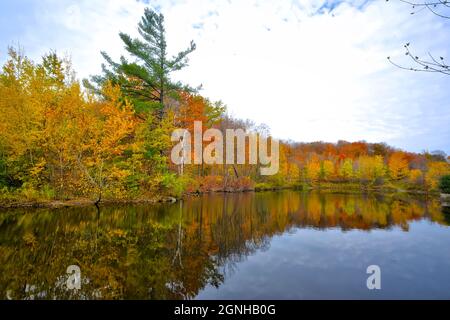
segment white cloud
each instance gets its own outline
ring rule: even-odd
[[[234,115],[269,124],[275,136],[303,141],[347,139],[351,140],[386,141],[397,146],[419,151],[423,148],[450,150],[450,114],[448,85],[449,78],[437,75],[411,73],[397,69],[388,63],[385,57],[390,56],[397,61],[406,61],[401,47],[405,43],[410,41],[422,56],[428,48],[438,55],[450,57],[446,44],[450,43],[449,23],[427,13],[411,16],[410,9],[397,1],[372,0],[360,9],[365,0],[346,1],[330,11],[318,11],[326,1],[322,0],[270,1],[198,1],[150,2],[154,7],[159,6],[166,17],[169,46],[172,53],[185,48],[193,38],[199,48],[192,54],[190,67],[176,76],[192,85],[204,84],[204,95],[224,101]],[[21,41],[35,55],[39,55],[51,48],[64,52],[70,52],[75,66],[81,77],[98,73],[102,61],[99,51],[104,49],[116,58],[123,52],[118,31],[134,34],[145,4],[132,0],[101,1],[97,0],[66,1],[45,0],[37,12],[39,26],[29,26]],[[334,3],[340,1],[328,1],[328,9]]]

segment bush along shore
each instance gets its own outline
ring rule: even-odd
[[[150,198],[118,199],[106,198],[99,201],[86,198],[58,200],[56,199],[23,199],[15,198],[3,199],[0,203],[0,208],[52,208],[56,209],[60,208],[102,205],[142,205],[144,204],[153,205],[161,203],[174,203],[187,197],[194,197],[206,194],[257,192],[274,192],[286,190],[294,190],[300,192],[315,192],[345,194],[380,194],[390,196],[424,196],[434,198],[440,197],[444,206],[450,206],[450,194],[415,188],[410,188],[400,185],[396,186],[390,185],[386,185],[380,186],[356,183],[330,182],[325,182],[316,184],[303,184],[280,186],[272,186],[268,184],[256,184],[252,186],[248,186],[235,188],[228,187],[200,188],[196,190],[191,190],[178,195],[172,194],[154,196]],[[446,188],[440,192],[449,192]]]
[[[441,193],[441,200],[443,207],[450,207],[450,175],[447,175],[442,177],[439,184],[439,188]]]

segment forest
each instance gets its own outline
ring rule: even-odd
[[[200,94],[201,90],[172,80],[172,74],[188,66],[188,56],[195,52],[196,46],[194,41],[183,51],[172,57],[168,55],[163,15],[147,9],[139,25],[140,38],[134,39],[125,33],[119,35],[124,44],[126,54],[117,63],[104,51],[103,73],[81,81],[77,79],[70,60],[59,56],[56,52],[50,52],[37,61],[30,60],[21,48],[9,48],[9,56],[0,73],[0,203],[7,206],[16,203],[89,199],[96,202],[159,199],[169,196],[178,198],[187,193],[230,192],[287,188],[331,190],[337,192],[366,192],[371,191],[394,192],[437,193],[441,177],[450,174],[449,157],[442,151],[416,153],[404,151],[381,143],[339,141],[335,143],[318,142],[310,143],[280,141],[279,172],[272,176],[261,176],[258,165],[240,164],[188,164],[182,168],[170,162],[170,151],[175,144],[171,139],[172,132],[179,127],[193,132],[194,121],[201,121],[205,130],[209,128],[218,129],[225,134],[227,129],[241,129],[264,136],[270,136],[270,130],[265,126],[230,116],[224,103],[220,101],[212,101]]]

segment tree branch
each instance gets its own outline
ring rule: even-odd
[[[419,66],[423,68],[414,67],[414,66],[410,67],[406,67],[399,64],[393,61],[392,61],[390,57],[386,58],[390,61],[390,63],[397,67],[401,69],[412,71],[426,72],[439,73],[447,75],[450,75],[450,66],[445,63],[445,59],[441,56],[438,60],[429,53],[427,54],[431,57],[431,61],[429,61],[422,59],[417,56],[413,55],[409,49],[410,45],[408,42],[404,47],[406,50],[405,55],[410,57],[414,64]]]
[[[412,10],[411,14],[415,14],[426,9],[436,15],[442,18],[446,19],[450,19],[450,0],[445,0],[423,1],[417,1],[403,0],[399,0],[402,2],[412,6],[413,12]],[[415,8],[420,8],[416,11],[413,11],[417,9]],[[386,0],[387,3],[390,0]]]

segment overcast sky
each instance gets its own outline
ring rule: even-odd
[[[222,100],[234,116],[268,124],[274,137],[299,141],[336,141],[342,139],[352,141],[386,142],[397,147],[413,151],[441,149],[450,154],[450,76],[403,71],[392,66],[387,60],[387,56],[400,63],[407,64],[409,59],[404,55],[403,45],[410,41],[413,51],[421,57],[430,53],[450,58],[450,20],[442,19],[426,11],[411,15],[411,8],[397,0],[366,0],[218,1],[199,0],[179,1],[91,0],[0,0],[0,62],[5,62],[7,46],[20,44],[28,56],[37,59],[52,48],[61,54],[70,55],[79,78],[99,73],[102,59],[99,51],[104,50],[117,59],[124,51],[118,35],[119,30],[136,36],[138,22],[146,5],[165,14],[169,49],[173,53],[188,46],[190,40],[196,41],[197,49],[191,56],[189,67],[175,76],[193,86],[203,84],[202,94],[213,100]]]

